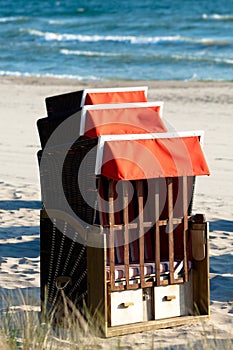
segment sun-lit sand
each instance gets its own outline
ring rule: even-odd
[[[20,288],[23,294],[32,296],[35,302],[33,306],[39,306],[40,301],[39,280],[39,246],[40,242],[39,226],[40,193],[39,174],[37,160],[37,151],[41,148],[36,126],[37,119],[46,116],[45,97],[81,89],[86,87],[137,86],[148,85],[148,100],[164,100],[164,117],[169,124],[177,130],[205,130],[204,149],[212,176],[198,178],[195,191],[194,212],[200,212],[205,214],[210,223],[210,283],[211,289],[210,320],[202,324],[189,325],[125,336],[121,340],[122,349],[146,348],[146,344],[150,344],[153,335],[155,348],[186,344],[190,341],[197,342],[204,338],[233,338],[233,188],[232,184],[233,164],[233,140],[232,131],[233,83],[228,82],[126,82],[86,83],[74,81],[28,78],[12,78],[0,77],[0,86],[0,198],[0,293],[6,295]],[[109,340],[99,339],[100,344],[106,349],[117,340]]]

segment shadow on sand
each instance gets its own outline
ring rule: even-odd
[[[227,220],[218,220],[209,223],[210,231],[210,232],[215,231],[220,231],[233,232],[233,221]]]
[[[216,256],[210,256],[210,272],[217,275],[211,279],[210,282],[211,300],[222,302],[226,302],[233,299],[233,254],[224,254]],[[227,220],[217,220],[219,221],[210,222],[210,241],[211,239],[211,232],[218,231],[222,232],[222,238],[227,238],[228,234],[233,232],[233,221]],[[218,252],[221,254],[221,251]]]
[[[29,209],[40,209],[42,204],[41,205],[41,201],[33,201],[15,200],[0,200],[0,209],[7,210],[18,210],[22,208]]]

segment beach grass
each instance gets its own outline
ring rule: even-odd
[[[226,350],[233,350],[233,333],[231,339],[219,339],[217,333],[213,327],[210,337],[210,331],[207,332],[203,322],[203,330],[201,336],[195,341],[184,338],[182,344],[177,344],[173,346],[165,346],[157,341],[155,341],[156,334],[151,331],[145,339],[142,332],[140,341],[137,334],[137,342],[130,344],[125,342],[126,336],[107,339],[101,338],[100,324],[93,322],[94,318],[88,313],[87,309],[80,311],[63,294],[63,313],[62,322],[53,322],[56,318],[56,309],[49,313],[45,312],[42,317],[39,306],[33,306],[34,300],[30,300],[24,296],[19,289],[18,302],[21,305],[16,306],[15,301],[8,297],[8,300],[3,300],[6,306],[1,312],[0,327],[0,349],[9,350],[58,350],[62,349],[69,350],[98,350],[102,349],[117,350],[132,350],[136,348],[142,350],[153,350],[157,349],[172,350],[215,350],[219,349]]]

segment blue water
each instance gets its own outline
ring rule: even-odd
[[[233,80],[233,0],[123,0],[90,0],[86,1],[64,0],[57,1],[53,0],[0,0],[0,75],[27,76],[51,76],[66,77],[83,80],[129,79],[156,80]]]

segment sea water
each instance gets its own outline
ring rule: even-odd
[[[83,1],[67,0],[60,1],[52,0],[0,0],[0,75],[25,76],[52,76],[85,80],[102,81],[111,79],[148,80],[233,80],[233,0],[114,0],[87,0]]]

